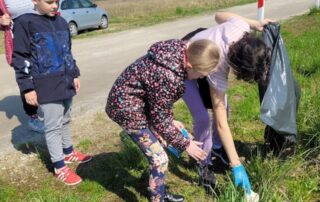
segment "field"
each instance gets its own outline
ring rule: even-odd
[[[75,39],[98,35],[130,29],[138,27],[152,25],[161,22],[168,21],[187,16],[202,14],[213,11],[220,8],[253,2],[256,0],[201,0],[199,1],[191,0],[124,0],[93,0],[93,2],[108,11],[109,17],[109,27],[105,30],[93,30],[81,32]],[[0,43],[0,54],[5,52],[4,51],[3,43]],[[0,32],[0,41],[3,41],[3,32]]]

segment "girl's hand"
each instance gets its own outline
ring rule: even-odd
[[[198,161],[203,160],[207,157],[208,154],[199,147],[199,146],[203,144],[203,143],[197,141],[191,140],[190,139],[190,143],[186,150],[186,151],[188,154],[189,155],[193,158]]]
[[[176,121],[178,120],[173,120],[173,125],[180,131],[185,128],[185,127],[182,122]],[[192,140],[194,139],[193,135],[187,131],[188,133],[189,138]]]
[[[173,120],[173,125],[180,131],[184,128],[185,128],[182,122],[175,120]]]
[[[0,18],[0,24],[3,26],[9,26],[11,22],[11,17],[7,14],[3,14]]]
[[[263,27],[268,24],[273,23],[277,22],[276,21],[269,19],[265,19],[261,21],[253,21],[250,26],[251,28],[251,29],[262,32],[263,31]]]
[[[26,101],[29,105],[36,106],[38,106],[39,105],[37,101],[37,94],[35,90],[33,90],[29,92],[24,94]]]
[[[232,171],[234,183],[237,186],[239,186],[245,189],[246,193],[249,195],[251,195],[251,185],[248,176],[244,167],[241,163],[239,166],[236,166],[232,167]]]

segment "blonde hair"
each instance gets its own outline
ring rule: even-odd
[[[197,40],[190,43],[186,50],[187,61],[191,64],[193,69],[197,71],[208,72],[212,71],[217,65],[219,63],[220,55],[220,50],[218,46],[213,41],[205,39],[200,39],[202,40]]]

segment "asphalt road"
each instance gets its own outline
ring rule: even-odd
[[[110,34],[84,39],[73,40],[73,45],[72,50],[77,63],[81,70],[81,92],[74,98],[73,115],[75,119],[80,118],[87,113],[93,112],[99,110],[103,110],[107,94],[115,78],[121,73],[124,68],[136,59],[144,54],[149,46],[156,41],[173,38],[180,38],[189,32],[199,27],[207,27],[215,25],[213,15],[198,16],[160,24],[152,26]],[[39,139],[40,134],[29,131],[25,125],[27,118],[23,111],[18,89],[15,79],[13,70],[6,63],[4,55],[0,55],[0,84],[1,88],[0,97],[0,156],[6,154],[19,148],[19,144]],[[309,8],[313,6],[315,0],[266,0],[265,5],[265,17],[280,21],[288,18],[308,12]],[[231,11],[239,14],[243,16],[255,19],[257,18],[257,3],[234,7],[225,10]]]

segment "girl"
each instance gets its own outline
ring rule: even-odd
[[[229,50],[229,46],[247,36],[245,33],[251,30],[262,31],[263,26],[273,21],[266,19],[260,22],[255,20],[248,19],[233,13],[225,12],[219,12],[215,15],[215,19],[218,25],[207,29],[199,29],[185,36],[191,41],[203,39],[209,39],[221,49],[221,59],[215,71],[211,73],[206,79],[198,83],[194,80],[190,81],[186,81],[186,92],[183,97],[193,117],[193,126],[194,138],[198,141],[203,142],[202,148],[209,154],[207,158],[200,163],[199,171],[199,175],[202,185],[212,190],[215,183],[215,179],[212,166],[213,159],[216,167],[217,159],[220,164],[231,167],[233,171],[235,185],[243,186],[250,193],[251,187],[247,174],[239,159],[234,143],[232,135],[227,118],[227,104],[226,93],[228,81],[229,67],[227,56]],[[210,117],[207,108],[212,108],[213,115],[212,124],[212,130],[210,130]],[[248,63],[252,63],[249,58],[243,58]],[[244,53],[241,50],[239,54]],[[207,88],[205,91],[203,87]]]
[[[202,143],[191,139],[186,139],[180,132],[183,124],[173,120],[173,104],[184,94],[184,80],[201,78],[207,76],[214,68],[218,63],[220,56],[217,46],[208,40],[201,40],[195,41],[189,44],[185,41],[179,40],[160,41],[151,46],[146,55],[138,59],[128,67],[122,73],[117,79],[109,93],[108,99],[106,107],[106,112],[111,119],[119,124],[130,136],[147,158],[150,166],[149,190],[151,194],[151,201],[184,201],[183,197],[179,195],[173,195],[165,191],[165,175],[168,165],[168,157],[162,145],[159,140],[163,139],[176,148],[181,151],[185,151],[192,157],[198,161],[205,159],[208,154],[199,147]]]

